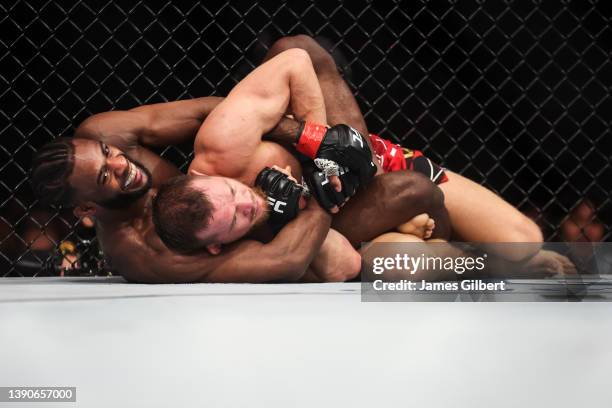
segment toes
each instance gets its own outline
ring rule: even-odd
[[[430,219],[428,214],[427,213],[423,213],[418,215],[414,219],[420,223],[426,224],[427,220]]]

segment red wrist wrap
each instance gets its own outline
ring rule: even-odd
[[[315,158],[327,129],[327,127],[323,125],[309,122],[305,122],[303,130],[296,144],[296,150],[312,159]]]

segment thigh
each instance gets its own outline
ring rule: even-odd
[[[396,243],[413,242],[419,242],[423,243],[424,241],[416,236],[411,234],[407,234],[396,232],[390,232],[381,235],[377,237],[372,240],[373,243],[380,242],[392,242]]]
[[[335,215],[331,226],[349,239],[353,246],[359,246],[361,242],[367,242],[378,236],[393,230],[399,225],[408,221],[418,214],[426,213],[436,220],[436,230],[445,228],[441,226],[443,218],[448,216],[443,203],[443,195],[440,189],[424,176],[415,172],[404,171],[377,175],[367,188],[361,190],[341,209],[339,214]]]
[[[532,232],[534,227],[537,231],[537,226],[529,219],[515,208],[493,192],[478,184],[456,173],[447,170],[448,181],[439,185],[445,196],[445,205],[448,210],[454,238],[467,241],[480,242],[528,242],[534,240],[538,233]]]

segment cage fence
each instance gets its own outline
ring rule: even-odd
[[[610,132],[612,68],[610,58],[612,5],[608,2],[572,1],[363,1],[308,1],[274,2],[195,1],[167,2],[81,0],[74,2],[20,0],[0,5],[0,133],[0,276],[59,274],[61,262],[79,262],[79,273],[107,273],[93,230],[78,222],[69,209],[42,208],[29,189],[28,174],[32,154],[43,144],[59,136],[71,136],[76,126],[91,114],[150,103],[211,95],[223,95],[260,62],[272,42],[285,35],[307,34],[316,38],[333,56],[355,94],[370,131],[425,153],[445,166],[491,188],[539,223],[547,240],[565,240],[563,225],[571,221],[583,230],[594,225],[597,233],[582,239],[610,240],[610,190],[612,177]],[[184,170],[191,157],[191,145],[169,147],[159,152]],[[586,223],[574,220],[579,211],[586,212]]]

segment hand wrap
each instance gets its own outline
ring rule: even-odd
[[[339,167],[339,177],[342,184],[342,190],[338,193],[331,183],[328,176],[322,171],[313,168],[305,169],[305,178],[311,194],[315,197],[321,206],[328,211],[332,208],[336,206],[340,207],[346,200],[355,194],[359,185],[359,177],[343,167]]]
[[[352,174],[358,175],[361,186],[365,185],[375,176],[377,168],[372,159],[372,153],[367,143],[362,135],[352,127],[342,124],[327,128],[322,125],[306,122],[302,122],[296,140],[296,149],[312,159],[324,159],[332,161],[349,169]]]

